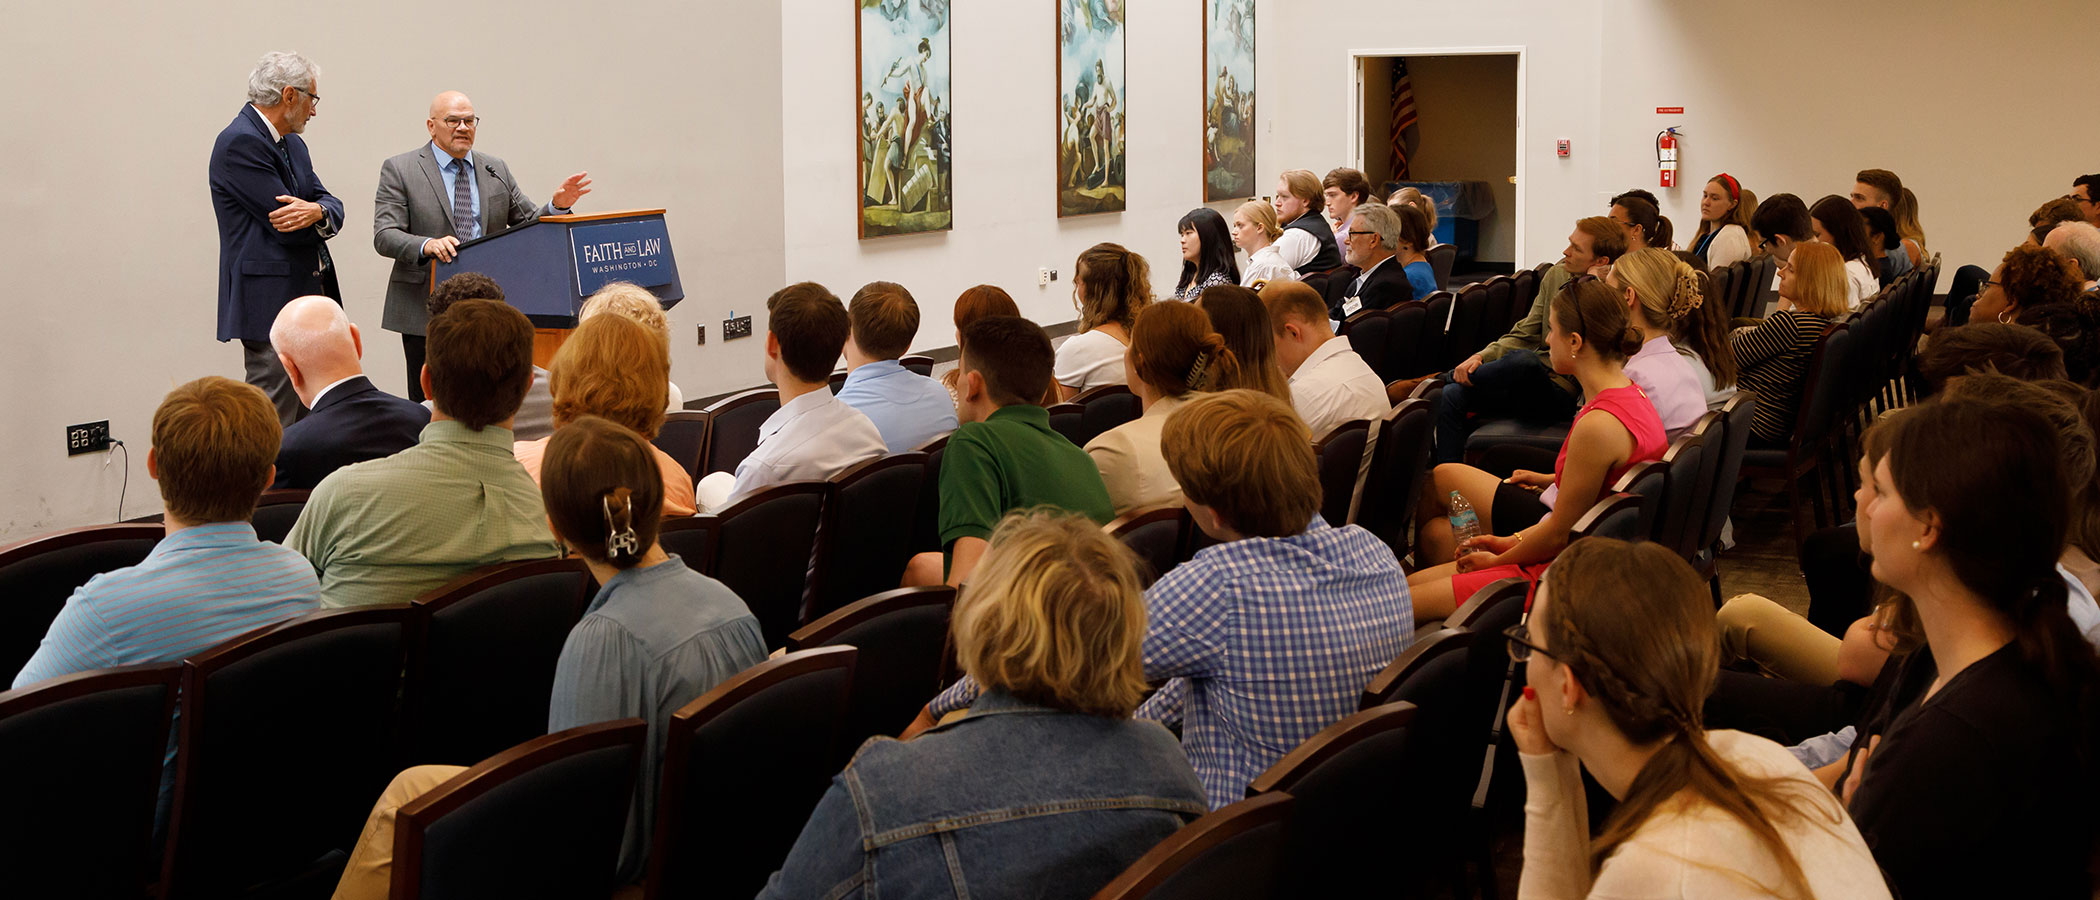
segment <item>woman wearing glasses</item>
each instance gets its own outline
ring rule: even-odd
[[[1700,897],[1889,898],[1874,857],[1842,806],[1781,745],[1738,731],[1705,731],[1700,712],[1719,669],[1716,631],[1703,584],[1685,562],[1661,545],[1594,538],[1570,547],[1546,574],[1526,623],[1508,630],[1510,655],[1526,665],[1527,686],[1508,717],[1528,785],[1522,897]],[[1579,762],[1619,803],[1592,839]]]
[[[1642,347],[1641,333],[1632,325],[1624,296],[1587,274],[1563,287],[1550,301],[1546,341],[1554,371],[1575,376],[1589,402],[1577,412],[1551,473],[1517,470],[1507,480],[1473,466],[1447,462],[1431,472],[1435,488],[1425,497],[1418,560],[1459,559],[1416,571],[1408,580],[1416,618],[1422,621],[1445,618],[1477,590],[1498,579],[1515,576],[1534,579],[1569,542],[1573,526],[1629,468],[1645,460],[1660,459],[1668,444],[1656,405],[1625,373],[1626,361]],[[1483,534],[1459,548],[1449,521],[1448,496],[1461,494],[1477,513]]]

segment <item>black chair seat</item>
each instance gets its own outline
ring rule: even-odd
[[[1513,445],[1558,451],[1566,439],[1570,426],[1567,422],[1545,424],[1529,423],[1513,419],[1495,419],[1481,424],[1466,438],[1465,449],[1470,452],[1480,452],[1496,446]]]
[[[554,672],[563,646],[591,600],[592,575],[579,559],[549,559],[491,566],[459,578],[413,601],[408,635],[407,678],[404,695],[409,762],[454,764],[484,758],[546,733]]]
[[[1164,900],[1232,898],[1265,898],[1279,895],[1285,833],[1294,803],[1288,794],[1278,792],[1244,800],[1210,813],[1186,825],[1151,850],[1094,895],[1094,900]]]
[[[849,704],[840,739],[841,760],[846,758],[871,736],[900,734],[914,719],[921,708],[940,692],[952,667],[948,623],[957,591],[946,586],[895,589],[857,601],[803,627],[789,637],[786,649],[793,651],[825,646],[849,646],[858,649]]]
[[[162,525],[141,523],[81,527],[33,537],[0,549],[0,621],[0,672],[18,672],[27,663],[70,595],[94,575],[137,564],[144,560],[166,531]]]

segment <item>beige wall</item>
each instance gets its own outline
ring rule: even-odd
[[[1515,260],[1515,185],[1509,180],[1516,172],[1516,57],[1510,54],[1407,57],[1419,119],[1410,161],[1410,181],[1486,181],[1494,198],[1496,214],[1481,220],[1476,260],[1509,263]],[[1363,169],[1376,186],[1391,178],[1389,152],[1391,59],[1376,57],[1365,59]]]
[[[389,262],[371,250],[373,198],[380,161],[429,140],[422,127],[431,95],[451,87],[469,92],[485,120],[479,145],[509,161],[523,189],[542,202],[566,173],[588,168],[597,182],[584,210],[666,206],[689,298],[672,312],[674,376],[689,397],[759,381],[760,338],[722,346],[717,329],[725,310],[756,311],[782,278],[778,11],[767,4],[686,4],[654,0],[591,8],[542,0],[454,3],[442,9],[464,27],[452,38],[427,3],[291,4],[238,1],[202,5],[87,2],[11,5],[0,43],[0,119],[12,124],[0,143],[10,177],[0,196],[0,235],[8,276],[0,382],[7,385],[0,445],[0,539],[114,518],[123,481],[123,456],[64,456],[64,425],[106,419],[129,452],[128,517],[160,510],[157,493],[145,470],[151,412],[170,386],[205,374],[241,377],[239,346],[214,342],[217,238],[205,172],[212,141],[244,103],[246,75],[264,50],[298,49],[321,65],[319,113],[306,131],[318,175],[347,206],[346,232],[331,243],[351,318],[364,329],[367,369],[385,390],[406,390],[398,337],[377,327]],[[695,347],[692,324],[710,320],[711,343]]]

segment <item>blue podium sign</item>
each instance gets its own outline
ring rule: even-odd
[[[669,252],[669,242],[664,219],[657,217],[630,221],[576,226],[569,231],[579,295],[588,296],[607,284],[616,281],[624,281],[645,287],[663,286],[676,280],[676,270]]]

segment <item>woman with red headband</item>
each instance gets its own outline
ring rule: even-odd
[[[1757,202],[1754,194],[1743,188],[1733,176],[1722,172],[1705,183],[1700,202],[1701,221],[1692,246],[1692,252],[1706,262],[1709,269],[1715,269],[1750,257],[1756,242],[1751,225]]]

